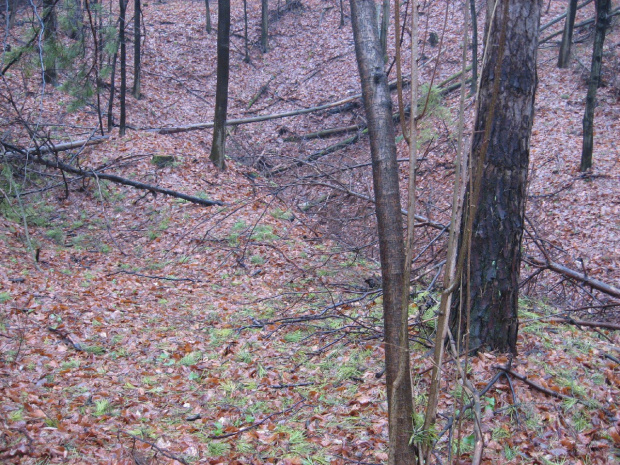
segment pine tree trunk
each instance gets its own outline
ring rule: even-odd
[[[413,411],[407,327],[403,322],[404,271],[405,265],[403,232],[395,141],[391,100],[377,26],[375,9],[373,0],[351,0],[351,14],[359,72],[362,83],[362,92],[369,128],[372,164],[382,273],[386,369],[389,430],[389,465],[416,463],[417,449],[409,444],[412,433],[412,419]]]
[[[594,142],[593,137],[594,112],[596,104],[596,94],[600,81],[603,53],[603,47],[607,28],[610,21],[609,11],[610,13],[611,0],[596,0],[595,5],[597,17],[592,59],[591,71],[586,100],[586,107],[583,120],[583,139],[582,154],[580,166],[580,171],[584,172],[592,166],[593,158],[593,146]]]
[[[571,51],[573,34],[576,15],[577,7],[577,0],[569,0],[567,8],[567,12],[564,29],[561,42],[558,60],[558,68],[567,68],[569,64]]]
[[[135,98],[139,99],[141,95],[141,12],[141,0],[134,0],[134,80],[132,92]]]
[[[229,50],[230,28],[230,0],[218,0],[218,23],[217,54],[217,77],[216,100],[214,124],[213,141],[210,156],[211,161],[220,169],[225,169],[225,146],[229,73]]]
[[[453,315],[457,315],[461,304],[463,309],[461,334],[468,334],[470,348],[477,348],[516,352],[517,330],[518,287],[521,255],[520,251],[524,222],[530,139],[534,113],[534,102],[537,79],[536,63],[541,5],[541,0],[498,0],[494,17],[489,23],[490,31],[485,60],[482,68],[476,120],[471,152],[471,174],[463,206],[462,235],[459,250],[466,258],[462,267],[461,290],[457,290]]]

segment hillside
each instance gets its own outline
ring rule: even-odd
[[[127,97],[129,132],[122,138],[114,128],[107,140],[80,151],[80,165],[224,204],[207,207],[97,179],[70,178],[66,191],[63,177],[56,171],[31,167],[33,178],[24,184],[18,167],[3,160],[0,247],[0,460],[7,463],[192,463],[373,464],[386,462],[387,424],[381,306],[372,204],[359,196],[372,196],[367,139],[362,128],[317,139],[299,137],[319,130],[365,124],[360,99],[327,110],[231,127],[228,139],[228,170],[219,173],[209,161],[211,129],[163,135],[144,129],[182,126],[211,121],[215,94],[215,34],[205,34],[204,2],[169,1],[144,4],[143,98]],[[518,358],[486,353],[468,358],[472,384],[481,391],[484,463],[615,464],[620,446],[620,362],[617,301],[548,271],[529,280],[522,297]],[[619,31],[617,24],[608,33],[603,78],[596,116],[595,165],[587,175],[578,173],[585,79],[591,48],[591,28],[579,28],[573,64],[567,71],[556,69],[557,43],[547,41],[540,49],[536,119],[532,141],[528,218],[556,261],[615,286],[620,284],[620,189],[618,131],[620,126]],[[251,61],[244,63],[242,3],[234,0],[229,118],[284,113],[336,102],[360,93],[349,19],[341,29],[338,2],[272,2],[269,53],[259,52],[260,4],[248,3]],[[97,133],[98,117],[93,103],[73,110],[69,94],[49,85],[41,90],[40,77],[17,64],[2,79],[1,139],[30,147],[27,124],[49,134],[55,143],[85,139]],[[447,223],[453,166],[455,122],[458,94],[438,98],[424,128],[429,147],[420,166],[419,211],[435,225]],[[410,312],[415,404],[421,412],[426,398],[438,287],[432,288],[443,253],[441,227],[425,226],[420,232],[415,301]],[[467,415],[437,440],[437,463],[469,463],[473,442],[471,417]],[[460,11],[451,4],[441,61],[434,81],[439,84],[460,69]],[[465,401],[452,364],[447,362],[440,406],[440,431],[451,424]],[[424,33],[440,32],[445,17],[442,2],[423,6]],[[431,80],[437,49],[424,40],[424,82]],[[29,14],[25,6],[7,41],[20,42]],[[565,2],[553,0],[545,10],[543,25],[563,12]],[[603,324],[592,328],[556,320],[566,315]],[[326,155],[319,151],[354,136],[356,140]],[[593,15],[591,4],[579,12],[578,22]],[[534,242],[526,238],[524,251],[536,255]],[[407,157],[405,141],[398,142],[399,158]],[[524,266],[524,280],[536,270]],[[170,155],[173,163],[154,163]],[[68,162],[75,152],[61,154]]]

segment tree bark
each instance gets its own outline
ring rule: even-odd
[[[45,47],[43,78],[45,83],[54,85],[55,87],[57,84],[56,55],[55,46],[57,27],[57,20],[55,2],[54,0],[44,0],[43,4],[44,10],[44,15],[43,25],[44,29],[43,34],[43,40]]]
[[[416,463],[417,449],[409,443],[412,433],[412,419],[413,411],[408,342],[406,320],[403,325],[403,303],[404,245],[397,163],[391,100],[376,21],[376,13],[373,0],[351,0],[351,14],[358,65],[362,86],[362,93],[369,127],[374,189],[376,198],[376,207],[384,297],[383,306],[384,313],[386,372],[389,428],[389,465]]]
[[[567,68],[569,64],[571,51],[573,34],[576,15],[577,7],[577,0],[569,0],[568,4],[564,29],[558,59],[558,68]]]
[[[135,98],[139,99],[141,95],[141,12],[141,0],[134,0],[134,80],[132,92]]]
[[[125,30],[126,4],[126,0],[119,0],[120,13],[119,16],[119,31],[120,53],[120,73],[121,79],[119,95],[120,101],[120,111],[119,132],[121,136],[124,136],[126,131],[126,53]]]
[[[475,0],[470,0],[470,14],[472,26],[472,74],[471,91],[473,95],[477,91],[478,73],[478,30],[476,2]]]
[[[213,140],[210,157],[213,163],[220,169],[225,169],[225,150],[227,107],[229,75],[230,9],[230,0],[218,0],[218,7],[217,70],[216,99],[214,125]]]
[[[599,86],[601,73],[603,53],[603,48],[606,32],[610,19],[610,14],[611,0],[595,0],[596,16],[596,25],[590,77],[586,99],[586,107],[583,120],[583,138],[582,153],[580,167],[580,171],[584,172],[592,166],[593,142],[593,130],[594,113],[596,102],[596,94]]]
[[[261,0],[261,48],[263,53],[267,53],[268,49],[268,0]]]
[[[518,286],[521,256],[520,251],[524,222],[530,138],[534,112],[534,103],[537,80],[536,64],[541,4],[540,0],[499,0],[491,21],[481,78],[475,126],[470,159],[471,166],[467,192],[463,203],[462,236],[459,247],[461,276],[460,289],[456,291],[454,313],[456,319],[461,305],[465,312],[461,320],[460,334],[468,336],[470,348],[516,352],[518,325]]]
[[[209,35],[212,31],[211,18],[210,13],[210,9],[209,0],[205,0],[206,16],[206,31]]]

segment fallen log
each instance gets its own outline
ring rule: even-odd
[[[188,195],[168,189],[148,184],[95,170],[81,169],[60,161],[52,161],[44,159],[39,155],[28,160],[29,162],[61,170],[61,171],[85,177],[106,180],[117,184],[126,185],[137,189],[146,190],[154,194],[159,193],[172,197],[183,199],[189,202],[206,206],[223,206],[224,202],[204,199],[197,197]],[[26,157],[26,152],[22,150],[22,155]]]
[[[551,322],[560,323],[570,324],[578,326],[583,326],[595,328],[601,328],[615,330],[620,330],[620,324],[617,324],[606,322],[593,321],[575,320],[571,318],[560,318],[550,317],[548,318],[543,318],[543,319]]]
[[[28,155],[60,152],[88,146],[98,144],[109,139],[109,136],[98,136],[72,142],[57,144],[49,143],[40,147],[32,147],[17,151],[18,150],[13,150],[5,152],[4,157],[10,157]]]
[[[552,261],[547,261],[536,258],[532,256],[527,255],[523,257],[525,261],[536,267],[553,271],[567,277],[581,282],[588,285],[597,290],[616,298],[620,298],[620,289],[596,279]]]

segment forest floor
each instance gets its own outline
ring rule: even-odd
[[[0,225],[0,460],[4,463],[184,463],[379,464],[387,461],[387,426],[381,308],[371,204],[358,204],[351,193],[372,194],[369,170],[329,177],[326,173],[368,162],[368,142],[365,137],[307,167],[294,164],[352,134],[325,140],[286,140],[318,130],[363,123],[363,109],[357,105],[344,112],[324,112],[236,127],[230,131],[228,170],[218,173],[208,160],[211,130],[165,135],[132,129],[122,138],[115,129],[108,140],[80,153],[81,166],[115,165],[113,173],[226,204],[207,207],[94,179],[71,181],[66,199],[61,176],[42,178],[61,187],[2,204]],[[565,316],[619,324],[616,302],[547,272],[532,282],[521,300],[518,357],[483,352],[466,360],[472,384],[481,392],[481,422],[485,443],[483,463],[582,464],[617,463],[620,447],[620,334],[605,327],[591,328],[557,320]],[[540,48],[537,108],[532,143],[528,217],[555,260],[613,285],[620,284],[620,96],[620,36],[617,24],[608,34],[603,79],[596,116],[595,168],[585,175],[578,172],[585,80],[591,46],[591,28],[578,29],[574,62],[568,70],[556,69],[557,44],[551,40]],[[297,110],[332,102],[360,93],[349,19],[340,29],[338,3],[303,0],[272,16],[269,53],[262,55],[257,45],[259,5],[250,4],[251,63],[243,62],[243,40],[235,35],[232,48],[230,118]],[[204,2],[173,1],[145,5],[144,97],[128,100],[129,124],[134,128],[188,125],[212,120],[215,85],[215,36],[204,33]],[[420,213],[436,222],[447,223],[458,93],[445,96],[424,128],[429,148],[422,161],[419,190]],[[437,307],[436,290],[426,290],[442,252],[438,245],[423,266],[411,312],[412,366],[416,411],[423,411],[430,375],[430,350]],[[437,463],[469,463],[474,441],[472,416],[467,415],[446,429],[469,399],[455,381],[454,363],[446,363],[438,419]],[[42,102],[34,86],[11,93],[23,101],[22,114],[64,123],[53,130],[59,141],[87,137],[98,124],[92,110],[68,111],[69,96],[48,85]],[[448,29],[436,83],[459,71],[459,31]],[[425,33],[442,30],[443,4],[425,5]],[[430,80],[436,50],[425,42],[424,80]],[[562,14],[565,2],[550,1],[542,24]],[[242,33],[241,2],[233,1],[233,33]],[[24,80],[24,72],[3,77],[3,92]],[[419,249],[426,247],[438,231],[421,228]],[[3,195],[16,192],[4,165]],[[153,156],[174,156],[173,165],[155,166]],[[449,7],[449,24],[459,25],[457,7]],[[266,171],[287,167],[284,175],[270,177]],[[578,21],[593,15],[591,9],[580,10]],[[406,157],[406,143],[400,141],[398,157]],[[525,251],[536,253],[532,240],[525,240]],[[268,83],[250,109],[248,103]]]

